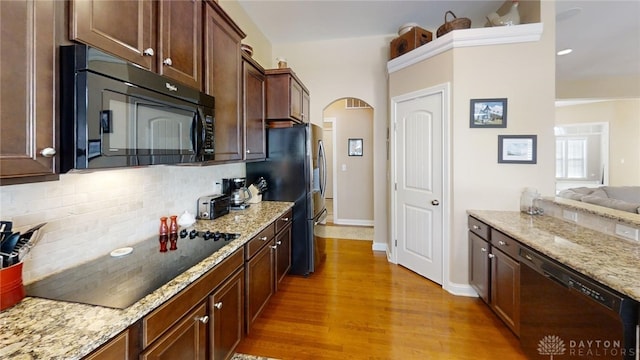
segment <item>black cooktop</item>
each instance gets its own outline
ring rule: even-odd
[[[177,249],[160,253],[160,243],[157,237],[135,244],[130,254],[121,256],[111,256],[110,254],[45,278],[41,280],[25,286],[27,295],[36,297],[89,304],[121,309],[128,307],[212,254],[240,235],[238,234],[214,233],[207,232],[188,235],[177,239]]]

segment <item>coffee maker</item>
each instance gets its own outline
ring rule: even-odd
[[[230,201],[230,208],[235,210],[240,209],[244,209],[249,207],[249,201],[252,196],[251,192],[247,189],[246,184],[246,178],[222,178],[222,190],[223,194],[229,195]]]

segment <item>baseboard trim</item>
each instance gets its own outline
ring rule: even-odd
[[[458,296],[477,297],[479,296],[474,289],[470,285],[466,284],[461,284],[449,282],[443,285],[443,289],[454,295]]]
[[[347,219],[334,219],[333,223],[337,225],[341,225],[360,226],[374,226],[374,224],[373,220],[367,220]]]
[[[372,246],[372,250],[375,251],[379,251],[386,252],[387,250],[387,244],[385,243],[379,243],[373,242]]]

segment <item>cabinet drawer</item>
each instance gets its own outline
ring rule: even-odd
[[[235,271],[244,265],[244,249],[240,248],[200,278],[151,313],[143,319],[143,326],[142,347],[145,348],[157,339],[174,324],[178,322],[189,310],[204,299],[229,276]]]
[[[288,211],[283,215],[275,221],[275,231],[276,235],[278,233],[285,228],[288,224],[292,223],[292,209]]]
[[[470,216],[468,218],[468,226],[469,230],[476,234],[487,241],[490,240],[490,227],[486,224],[479,220]]]
[[[248,260],[253,256],[274,237],[275,231],[275,227],[273,222],[264,229],[257,235],[247,242],[246,247],[246,259]]]
[[[129,330],[127,329],[119,335],[114,338],[94,352],[83,359],[84,360],[127,360],[131,359],[129,356]]]
[[[519,254],[520,244],[516,241],[510,237],[494,229],[491,229],[491,244],[496,248],[515,259],[518,259]]]

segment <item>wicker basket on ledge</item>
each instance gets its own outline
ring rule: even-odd
[[[468,18],[457,18],[455,14],[451,11],[447,11],[445,14],[445,23],[438,28],[436,34],[438,38],[453,30],[460,29],[467,29],[471,27],[471,20]],[[447,17],[450,13],[453,16],[454,20],[447,21]]]

